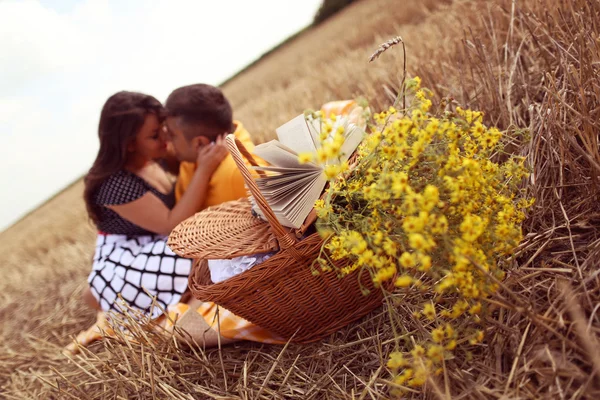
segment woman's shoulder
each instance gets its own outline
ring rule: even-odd
[[[120,170],[106,178],[99,187],[95,197],[96,199],[96,203],[102,205],[118,205],[127,203],[135,200],[141,197],[149,190],[145,181],[133,173],[126,170]]]

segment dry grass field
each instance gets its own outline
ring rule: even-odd
[[[368,58],[381,42],[400,34],[406,43],[409,76],[419,75],[437,97],[451,96],[460,104],[484,110],[487,122],[503,129],[525,128],[530,133],[516,141],[512,150],[525,156],[534,170],[530,184],[537,203],[524,228],[526,237],[515,258],[518,264],[509,274],[496,301],[501,305],[490,320],[485,342],[471,360],[457,359],[439,388],[432,385],[408,395],[417,398],[556,398],[567,399],[600,398],[600,315],[600,283],[597,264],[600,257],[600,209],[598,205],[600,161],[598,138],[600,127],[600,0],[405,0],[360,0],[317,28],[309,30],[227,83],[224,89],[234,106],[235,114],[259,142],[274,137],[274,128],[307,108],[316,107],[327,101],[364,95],[375,110],[389,106],[402,80],[402,47],[396,46],[369,65]],[[384,308],[331,337],[311,345],[270,346],[255,344],[239,344],[218,350],[197,353],[176,348],[171,342],[125,345],[107,339],[71,361],[59,353],[70,337],[93,322],[94,315],[77,302],[89,271],[95,232],[87,221],[82,197],[82,182],[76,183],[0,235],[0,397],[13,399],[90,398],[256,399],[260,398],[367,399],[388,398],[390,375],[384,364],[393,343]]]

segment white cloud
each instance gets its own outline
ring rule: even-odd
[[[42,79],[50,73],[60,70],[76,68],[82,55],[78,54],[74,50],[83,48],[83,38],[78,33],[73,23],[66,17],[62,16],[51,10],[41,7],[39,3],[30,0],[22,1],[6,0],[0,3],[0,40],[2,51],[2,62],[0,62],[0,93],[18,89],[22,85],[34,80]]]
[[[85,172],[93,161],[97,147],[97,125],[100,109],[107,97],[118,90],[135,90],[151,94],[163,101],[175,87],[197,82],[218,84],[270,48],[310,22],[321,0],[256,0],[251,2],[240,0],[154,0],[148,1],[92,0],[0,0],[0,137],[4,138],[0,161],[0,182],[8,182],[10,196],[4,196],[0,204],[0,230]]]

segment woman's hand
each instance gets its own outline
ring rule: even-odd
[[[219,136],[214,143],[212,143],[199,149],[198,152],[196,161],[198,169],[202,169],[203,173],[212,174],[228,154],[228,150],[225,144],[224,136]]]

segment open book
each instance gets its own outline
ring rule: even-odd
[[[320,120],[307,121],[302,114],[276,129],[278,140],[273,140],[255,147],[254,154],[269,163],[269,167],[254,167],[255,170],[264,172],[266,176],[258,178],[256,182],[265,199],[272,209],[279,222],[284,226],[294,228],[300,227],[312,209],[316,200],[319,199],[327,182],[322,166],[314,162],[302,163],[298,161],[298,153],[316,153],[321,144],[320,138]],[[346,161],[361,142],[365,134],[362,129],[351,123],[344,117],[339,117],[334,127],[334,132],[338,125],[344,126],[345,139],[341,148],[342,158],[331,162]],[[254,212],[263,215],[257,205],[253,203]]]

